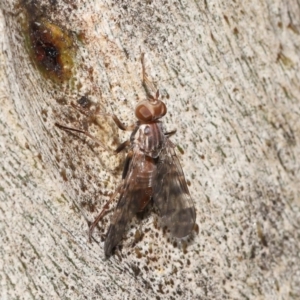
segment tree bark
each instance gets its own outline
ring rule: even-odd
[[[299,82],[300,44],[299,2],[295,0],[209,1],[22,1],[2,0],[0,7],[0,129],[1,133],[0,210],[1,240],[0,252],[0,299],[191,299],[298,299],[300,292],[300,184],[300,140],[300,86]],[[111,259],[104,259],[103,245],[110,218],[106,216],[95,231],[93,243],[88,243],[88,226],[115,190],[121,177],[124,154],[113,156],[100,145],[113,149],[129,137],[129,133],[120,132],[109,116],[95,114],[95,110],[108,114],[115,113],[127,126],[135,122],[134,106],[147,95],[143,89],[140,58],[142,51],[146,56],[146,70],[169,110],[163,120],[167,130],[178,129],[172,139],[183,168],[197,212],[196,228],[191,237],[183,240],[172,239],[161,227],[155,209],[150,207],[143,217],[134,219]],[[98,142],[82,134],[60,130],[54,123],[89,131]],[[89,114],[83,114],[71,104],[87,108]]]

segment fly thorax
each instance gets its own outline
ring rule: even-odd
[[[139,148],[142,151],[148,156],[154,158],[158,157],[161,151],[165,145],[165,137],[163,132],[161,123],[159,122],[155,122],[157,123],[141,124],[139,127],[135,135],[134,142]]]

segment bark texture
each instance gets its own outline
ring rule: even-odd
[[[300,139],[300,82],[299,77],[300,55],[300,4],[297,0],[195,1],[127,1],[73,0],[68,1],[2,0],[0,4],[0,201],[0,299],[296,299],[300,296]],[[128,137],[128,133],[120,133],[108,116],[83,115],[71,106],[71,102],[107,113],[115,113],[126,125],[135,122],[134,106],[146,96],[141,83],[141,51],[146,54],[147,72],[159,90],[169,112],[164,119],[167,130],[178,129],[173,138],[196,207],[198,227],[190,238],[183,241],[174,240],[160,228],[157,214],[151,209],[141,218],[134,219],[115,255],[108,260],[104,260],[103,243],[110,216],[106,217],[95,232],[93,244],[87,240],[88,222],[93,220],[120,180],[124,154],[115,157],[84,135],[65,132],[54,126],[55,122],[88,131],[111,150]]]

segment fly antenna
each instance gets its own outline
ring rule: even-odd
[[[142,83],[142,84],[145,90],[147,97],[148,100],[152,102],[153,102],[157,101],[159,96],[159,92],[156,88],[153,83],[148,77],[146,72],[145,63],[145,54],[143,51],[141,54],[142,73],[143,78]],[[155,98],[153,95],[155,93]],[[154,92],[156,91],[156,93]]]

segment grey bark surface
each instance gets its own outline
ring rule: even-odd
[[[26,1],[2,0],[0,4],[0,156],[0,299],[300,299],[300,139],[300,82],[299,78],[300,50],[300,4],[297,0],[198,1],[39,1],[39,5],[48,12],[47,19],[70,33],[74,38],[75,59],[74,72],[70,80],[59,84],[43,77],[31,58],[26,45],[24,30]],[[178,129],[173,138],[196,208],[198,229],[187,240],[175,240],[162,230],[156,212],[150,209],[142,218],[133,220],[114,256],[106,260],[103,251],[104,235],[109,225],[110,215],[106,216],[95,231],[93,244],[88,242],[88,223],[95,218],[120,181],[124,154],[113,156],[84,135],[64,132],[54,126],[54,122],[87,130],[111,149],[128,137],[128,133],[120,132],[107,116],[98,116],[95,123],[69,105],[85,95],[105,113],[115,113],[126,125],[135,122],[134,106],[146,96],[141,83],[140,52],[146,53],[147,72],[160,91],[169,111],[164,120],[167,130]]]

